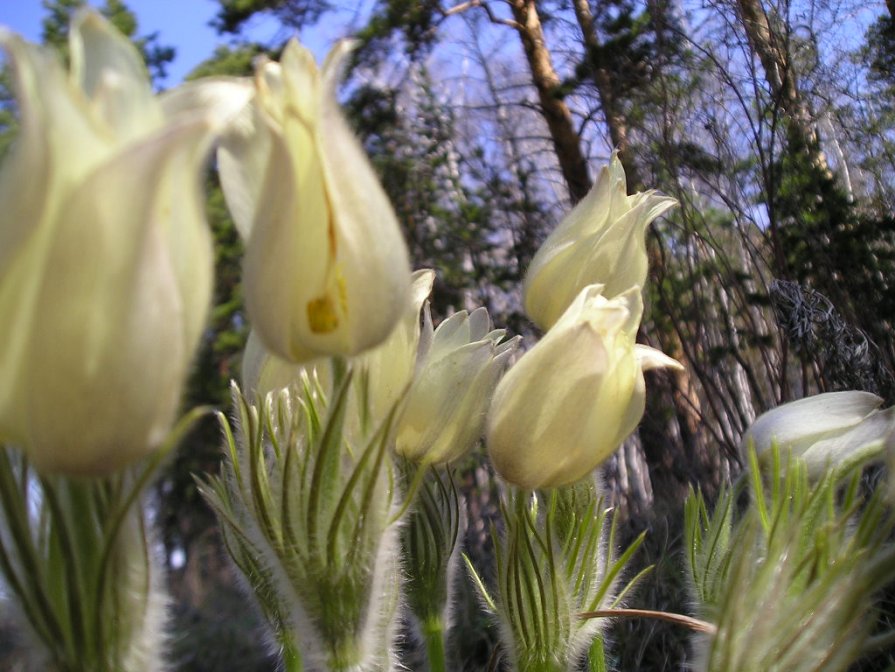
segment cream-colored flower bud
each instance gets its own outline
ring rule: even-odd
[[[434,270],[426,269],[413,272],[409,300],[402,302],[402,313],[399,322],[384,343],[365,353],[359,358],[364,372],[369,381],[369,410],[375,420],[380,423],[407,391],[417,367],[417,354],[421,337],[420,316],[424,304],[432,292],[435,276]]]
[[[679,363],[656,350],[634,343],[643,308],[640,287],[634,287],[610,300],[601,295],[601,285],[592,285],[583,289],[547,334],[510,369],[497,386],[487,420],[486,437],[489,454],[496,469],[510,483],[530,489],[567,485],[583,478],[612,454],[640,421],[645,405],[644,370],[661,367],[682,368]]]
[[[410,276],[408,254],[396,217],[366,155],[343,118],[334,95],[341,64],[349,48],[346,42],[336,46],[320,71],[309,51],[292,40],[286,47],[279,63],[264,61],[256,68],[256,102],[236,124],[219,151],[219,165],[224,193],[239,230],[247,242],[244,266],[244,279],[247,307],[252,323],[266,348],[286,361],[301,362],[322,355],[353,356],[384,341],[402,314]]]
[[[784,404],[761,415],[754,422],[743,437],[743,448],[753,446],[759,454],[768,454],[771,447],[775,445],[780,449],[804,460],[811,476],[820,477],[828,467],[859,461],[881,451],[887,438],[895,429],[895,407],[879,411],[883,399],[871,393],[859,391],[843,391],[820,394]]]
[[[676,200],[651,191],[628,195],[624,170],[615,152],[609,165],[603,167],[595,185],[584,199],[578,203],[547,238],[535,255],[525,277],[523,288],[525,312],[539,326],[546,331],[554,324],[584,287],[593,284],[602,284],[604,297],[611,298],[635,285],[644,286],[647,277],[648,265],[645,241],[645,231],[650,222],[676,204]]]
[[[396,451],[412,460],[430,464],[450,462],[462,456],[472,448],[482,435],[486,413],[491,396],[508,360],[518,345],[520,336],[499,344],[505,334],[505,330],[492,330],[489,316],[485,308],[480,308],[469,314],[465,311],[455,313],[434,329],[427,309],[420,344],[419,363],[398,428]]]
[[[79,12],[70,30],[71,72],[66,72],[51,51],[35,47],[4,31],[0,35],[14,78],[21,120],[19,135],[0,171],[0,312],[7,328],[0,342],[0,440],[21,446],[41,471],[74,474],[107,474],[142,456],[162,442],[177,411],[182,384],[205,321],[212,284],[212,253],[200,187],[202,164],[218,126],[247,104],[252,88],[234,81],[197,87],[161,100],[154,98],[142,59],[131,43],[93,11]],[[176,112],[169,111],[166,100],[176,100]]]

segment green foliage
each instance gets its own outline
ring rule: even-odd
[[[422,623],[433,620],[440,621],[449,601],[450,584],[449,575],[449,565],[457,547],[463,525],[461,500],[450,468],[426,467],[427,473],[418,492],[414,507],[408,514],[408,519],[402,531],[402,543],[406,565],[407,578],[405,582],[408,606],[416,618]],[[406,465],[408,471],[405,482],[412,481],[412,470]]]
[[[455,598],[455,574],[460,561],[459,549],[462,532],[465,528],[464,509],[450,466],[440,467],[424,467],[426,472],[401,534],[405,576],[404,591],[410,614],[415,619],[426,645],[430,672],[443,672],[447,669],[446,634],[451,624],[452,603]],[[414,481],[416,467],[409,462],[403,462],[404,481],[409,485]]]
[[[356,58],[357,62],[369,65],[386,60],[399,48],[413,60],[418,61],[436,44],[438,27],[442,17],[438,0],[378,0],[371,16],[367,23],[355,36],[360,42]]]
[[[273,14],[284,25],[296,30],[315,23],[333,7],[325,0],[219,0],[220,8],[213,23],[218,32],[238,34],[251,19],[259,14]]]
[[[729,672],[758,670],[825,671],[846,670],[871,647],[872,612],[869,608],[877,592],[895,578],[895,550],[888,541],[892,530],[891,513],[886,511],[880,495],[861,496],[860,470],[845,473],[830,471],[818,483],[810,483],[804,465],[795,459],[784,464],[776,450],[764,481],[755,454],[751,452],[751,501],[744,511],[737,511],[738,489],[723,491],[711,513],[701,495],[691,495],[686,511],[687,564],[699,612],[716,624],[718,633],[701,639],[696,669]]]
[[[640,170],[648,166],[661,169],[662,156],[672,156],[673,147],[664,147],[661,155],[653,154],[651,150],[636,151],[636,145],[643,140],[638,137],[641,130],[650,126],[649,117],[670,96],[676,95],[668,89],[674,78],[685,76],[683,67],[690,59],[673,12],[664,0],[648,3],[646,7],[630,0],[612,0],[598,4],[600,9],[593,14],[595,43],[585,40],[574,74],[563,83],[559,94],[564,96],[573,92],[584,93],[589,99],[588,106],[601,107],[604,116],[613,115],[615,123],[624,128],[626,146],[620,147],[628,173],[629,187],[642,189]],[[676,160],[688,160],[704,154],[701,150],[695,154],[684,152],[673,155]],[[612,136],[612,142],[620,142],[619,138]]]
[[[247,581],[290,669],[297,669],[299,654],[325,660],[329,670],[346,670],[384,660],[390,654],[392,625],[398,602],[398,553],[392,517],[399,498],[387,449],[393,432],[394,408],[378,427],[368,427],[362,420],[367,417],[351,400],[356,393],[360,401],[368,397],[360,375],[354,385],[352,373],[343,362],[335,362],[332,398],[328,399],[315,377],[306,377],[301,389],[284,390],[251,406],[234,386],[234,408],[238,419],[235,432],[223,414],[218,414],[226,437],[226,453],[220,476],[201,481],[201,492],[218,516],[227,549]]]
[[[737,497],[731,489],[725,489],[718,497],[711,513],[703,496],[692,492],[686,501],[684,513],[685,545],[688,555],[686,564],[693,592],[702,618],[714,619],[713,605],[717,605],[727,587],[730,563],[732,559],[731,544],[731,534],[733,515]]]
[[[626,594],[648,569],[629,580],[621,592],[616,590],[621,573],[643,541],[642,534],[619,555],[615,554],[617,517],[606,508],[593,483],[587,482],[538,494],[512,489],[501,509],[505,530],[503,535],[492,532],[496,565],[496,579],[493,596],[468,558],[468,568],[489,610],[499,618],[502,644],[514,670],[521,672],[549,671],[564,672],[574,668],[589,652],[598,656],[603,648],[593,645],[605,622],[594,612],[617,606]],[[591,666],[599,669],[600,661],[591,661]]]
[[[0,162],[4,158],[16,135],[18,126],[17,110],[13,93],[10,72],[4,66],[0,71]]]
[[[871,77],[886,83],[891,87],[895,87],[895,21],[891,16],[882,15],[874,23],[869,26],[866,38],[865,56],[869,56],[871,68]]]
[[[5,586],[23,612],[21,617],[30,627],[29,635],[46,652],[48,669],[63,671],[88,669],[97,672],[143,672],[159,669],[165,616],[163,573],[143,503],[147,483],[154,477],[162,460],[179,442],[186,430],[205,409],[200,409],[182,418],[153,456],[137,466],[105,478],[79,479],[38,474],[19,449],[0,445],[0,564]]]
[[[67,49],[68,31],[72,16],[80,8],[87,4],[86,0],[43,0],[43,6],[48,14],[42,21],[42,37],[45,44],[52,46],[64,53]]]
[[[262,55],[268,54],[274,57],[263,46],[255,44],[242,44],[235,48],[224,46],[217,47],[213,55],[194,68],[185,78],[189,81],[196,80],[204,77],[225,76],[251,76],[254,71],[254,60]]]
[[[605,3],[599,15],[599,29],[602,39],[598,45],[587,50],[575,73],[581,81],[591,77],[598,70],[604,70],[611,74],[615,82],[615,95],[626,98],[649,84],[651,70],[657,60],[656,27],[648,10],[643,10],[629,0],[612,0]]]

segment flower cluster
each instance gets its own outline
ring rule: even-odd
[[[677,202],[653,191],[629,194],[621,163],[614,153],[589,194],[560,222],[533,257],[522,287],[524,311],[545,334],[521,355],[521,339],[494,328],[486,308],[457,311],[435,324],[428,301],[437,277],[432,269],[413,272],[400,224],[371,165],[339,109],[334,91],[351,44],[339,43],[319,69],[311,53],[292,39],[277,62],[261,58],[252,79],[207,79],[154,95],[138,50],[95,12],[78,11],[70,30],[70,66],[64,67],[52,54],[0,29],[16,89],[22,129],[0,172],[0,311],[9,326],[0,349],[0,569],[56,669],[140,670],[161,668],[162,598],[147,516],[135,503],[164,455],[189,422],[175,424],[182,388],[203,330],[211,294],[213,251],[203,212],[202,171],[212,149],[227,204],[245,246],[243,281],[251,333],[243,356],[243,393],[234,385],[235,421],[219,415],[227,449],[221,473],[196,479],[220,521],[225,543],[268,624],[288,669],[353,671],[397,669],[394,643],[405,605],[424,633],[433,670],[446,670],[444,647],[465,508],[452,468],[482,440],[500,477],[504,527],[494,534],[496,586],[490,590],[470,564],[470,573],[496,619],[513,670],[576,670],[627,589],[616,592],[620,573],[643,537],[616,556],[613,515],[604,503],[598,470],[636,428],[646,409],[646,370],[684,368],[661,351],[639,343],[648,270],[646,227]],[[772,458],[782,449],[801,459],[787,485],[805,496],[808,473],[833,494],[841,474],[895,442],[895,411],[869,392],[836,392],[786,404],[759,417],[743,438],[747,447]],[[721,594],[712,572],[728,567],[749,577],[755,561],[726,558],[732,514],[711,519],[703,504],[689,505],[690,560],[702,600]],[[853,525],[841,518],[842,543],[867,544],[869,525]],[[760,548],[759,520],[739,537]],[[790,566],[794,586],[804,562]]]
[[[445,505],[413,517],[403,546],[420,551],[425,535],[442,535],[435,567],[421,550],[407,571],[443,578],[456,550],[460,502],[446,466],[466,455],[486,432],[493,463],[508,481],[527,488],[561,486],[585,478],[635,427],[644,409],[643,369],[677,363],[634,342],[642,310],[640,294],[646,271],[644,228],[674,201],[651,194],[627,195],[623,171],[615,156],[590,194],[553,233],[535,258],[524,289],[531,319],[550,331],[499,384],[521,341],[493,328],[486,309],[456,312],[435,327],[426,301],[435,280],[433,271],[412,272],[396,215],[336,103],[335,88],[349,45],[338,44],[321,69],[303,46],[291,40],[278,62],[261,59],[253,80],[205,80],[154,96],[138,51],[95,12],[83,11],[71,27],[71,68],[66,71],[50,53],[0,33],[14,72],[22,118],[21,137],[0,173],[0,201],[9,217],[0,234],[0,307],[14,328],[0,347],[0,440],[21,447],[39,471],[78,475],[113,475],[161,445],[171,427],[192,354],[203,330],[212,282],[212,253],[199,184],[205,158],[215,143],[223,193],[246,248],[242,275],[252,329],[242,366],[247,398],[234,396],[241,420],[235,432],[225,423],[230,451],[222,478],[206,482],[203,492],[219,513],[229,544],[286,654],[297,646],[332,669],[387,665],[399,584],[394,522],[420,487]],[[446,605],[447,588],[424,608],[429,623]],[[444,528],[439,511],[454,522]]]
[[[487,425],[487,445],[494,466],[507,481],[531,489],[568,485],[582,479],[612,455],[639,422],[645,407],[644,371],[658,367],[682,368],[680,364],[657,350],[635,343],[643,309],[641,294],[648,267],[644,228],[657,216],[675,204],[675,200],[649,192],[627,196],[625,175],[615,154],[592,189],[550,235],[535,256],[524,281],[524,305],[531,319],[548,332],[502,380],[494,395]]]

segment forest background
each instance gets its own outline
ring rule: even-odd
[[[587,193],[598,168],[617,148],[632,191],[655,188],[678,199],[681,206],[649,228],[651,270],[640,340],[674,356],[686,366],[685,376],[647,373],[648,408],[641,426],[604,468],[605,480],[630,536],[649,530],[636,564],[656,566],[631,600],[633,606],[687,613],[688,604],[680,558],[682,502],[691,487],[710,495],[742,469],[741,435],[758,414],[786,401],[823,391],[862,389],[895,401],[895,1],[876,6],[853,0],[379,0],[359,4],[320,0],[218,0],[213,26],[224,42],[186,77],[251,74],[253,60],[263,53],[275,59],[289,37],[300,34],[320,56],[334,37],[352,36],[359,41],[340,97],[397,210],[416,266],[437,269],[433,313],[438,317],[484,304],[497,325],[533,340],[535,328],[520,311],[519,285],[533,253],[561,216]],[[156,485],[154,511],[161,529],[173,595],[173,669],[192,672],[272,669],[253,614],[246,606],[221,548],[214,518],[199,497],[191,474],[217,471],[221,448],[218,427],[210,421],[194,432]],[[241,246],[212,169],[209,173],[207,211],[217,244],[217,279],[212,316],[184,404],[227,406],[229,380],[238,376],[247,330],[240,285]],[[672,625],[634,621],[616,623],[609,634],[612,663],[617,670],[679,670],[689,661],[685,634]],[[496,516],[494,476],[475,455],[460,467],[469,510],[466,551],[483,560],[490,554],[489,525]],[[162,31],[146,35],[125,0],[93,3],[139,46],[160,89],[176,53]],[[484,670],[495,638],[469,589],[462,591],[454,637],[462,653],[456,669]],[[64,54],[68,18],[83,0],[45,0],[41,39]],[[15,138],[16,111],[5,74],[0,82],[0,155]],[[0,635],[0,669],[14,669],[17,641]],[[895,655],[885,651],[861,669],[887,669]]]

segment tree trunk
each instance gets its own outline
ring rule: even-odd
[[[811,163],[826,174],[831,175],[826,159],[821,149],[811,113],[797,87],[796,75],[789,56],[788,41],[772,23],[760,0],[736,0],[736,8],[745,31],[750,47],[761,63],[767,83],[775,100],[788,119],[787,136],[796,141],[792,143],[808,152]]]
[[[537,90],[543,116],[547,124],[564,179],[567,185],[572,203],[576,203],[587,194],[592,184],[589,174],[587,162],[581,150],[580,138],[575,128],[570,110],[560,95],[560,80],[554,68],[550,53],[546,46],[543,30],[535,0],[510,0],[516,26],[529,66],[533,82]]]
[[[644,187],[632,155],[628,152],[628,128],[627,121],[619,104],[613,74],[600,64],[595,57],[601,46],[588,0],[574,0],[575,15],[583,35],[586,57],[592,64],[592,78],[598,94],[612,144],[619,153],[619,158],[625,170],[628,186],[634,190]]]

